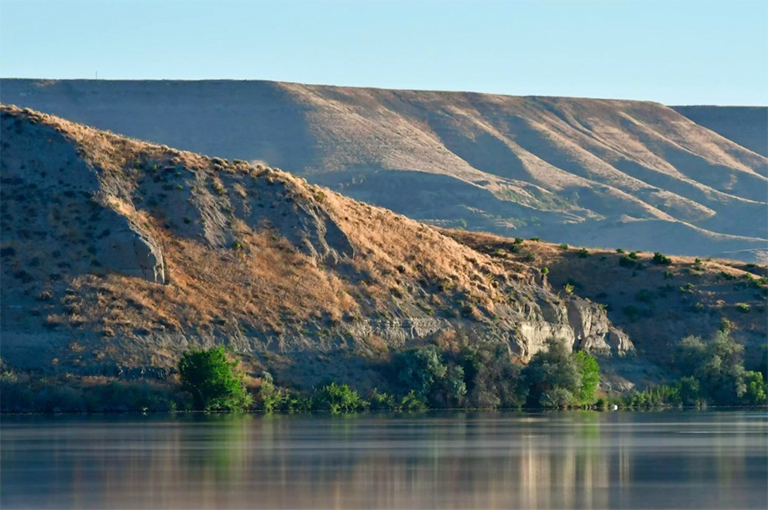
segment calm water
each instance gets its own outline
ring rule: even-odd
[[[365,415],[352,417],[300,416],[218,416],[81,418],[5,417],[1,423],[1,508],[223,508],[679,508],[768,508],[768,412],[751,412],[565,413],[527,414],[507,413],[442,414],[400,417]]]

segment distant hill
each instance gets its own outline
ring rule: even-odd
[[[221,157],[266,162],[350,196],[438,226],[482,230],[508,236],[537,237],[556,242],[610,248],[619,246],[684,255],[730,257],[747,261],[766,260],[768,243],[768,159],[759,151],[760,115],[727,108],[710,115],[707,110],[676,109],[648,102],[546,97],[516,97],[484,94],[351,88],[254,81],[59,81],[3,79],[0,83],[1,101],[26,106],[122,134]],[[750,118],[748,130],[733,115]]]
[[[739,144],[746,148],[764,156],[768,156],[768,107],[676,106],[671,106],[674,110],[696,123],[721,135]]]

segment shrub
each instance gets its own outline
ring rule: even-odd
[[[638,291],[635,296],[635,300],[649,304],[652,303],[654,298],[653,293],[646,289],[641,289],[643,290]]]
[[[623,312],[628,318],[632,322],[636,321],[640,314],[640,309],[633,305],[629,305],[623,308]]]
[[[638,258],[638,252],[634,251],[632,251],[626,256],[629,258],[633,260],[637,260]]]
[[[528,262],[530,263],[535,261],[535,256],[533,253],[529,252],[528,253],[527,252],[523,258],[523,261]]]
[[[380,393],[378,390],[374,390],[369,397],[369,406],[371,410],[383,410],[392,411],[397,410],[398,404],[394,396],[387,393]]]
[[[540,238],[538,237],[532,237],[528,240],[532,241],[536,241],[536,242],[540,241]]]
[[[739,303],[735,305],[737,311],[738,311],[745,314],[750,312],[751,308],[749,304],[743,303]]]
[[[244,375],[238,368],[239,360],[231,360],[222,346],[205,350],[193,350],[183,355],[180,360],[178,366],[182,387],[192,395],[196,409],[208,411],[215,410],[227,410],[232,411],[247,408],[252,402],[252,397],[245,388],[244,381]]]
[[[563,243],[559,245],[558,248],[562,250],[567,250],[569,249],[569,245],[565,243]]]
[[[574,289],[574,285],[570,283],[567,283],[564,288],[566,294],[571,295],[573,294]]]
[[[269,413],[283,409],[283,408],[287,401],[287,396],[283,391],[276,388],[274,384],[272,376],[269,372],[265,372],[262,376],[262,382],[260,388],[259,395],[261,402],[261,406],[265,412]]]
[[[579,258],[587,258],[589,255],[589,251],[585,248],[583,248],[579,250],[578,254]]]
[[[619,265],[623,267],[629,268],[633,268],[635,265],[635,260],[634,260],[627,255],[623,255],[619,260]]]
[[[672,260],[660,252],[656,252],[653,257],[652,260],[653,263],[659,265],[670,265],[672,261],[670,261]]]
[[[354,412],[363,409],[367,404],[359,395],[358,393],[345,384],[339,384],[332,382],[319,390],[314,396],[312,400],[312,405],[313,409],[329,411],[334,414]]]

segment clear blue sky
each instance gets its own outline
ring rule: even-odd
[[[768,105],[768,0],[507,1],[473,2],[422,1],[410,2],[275,1],[271,2],[205,1],[1,1],[0,6],[0,77],[93,78],[96,71],[105,79],[261,79],[337,85],[473,91],[521,95],[556,95],[653,100],[669,104],[725,104]]]

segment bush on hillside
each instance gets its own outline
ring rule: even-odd
[[[193,350],[186,353],[180,359],[178,366],[182,387],[193,396],[195,409],[209,411],[225,410],[230,411],[241,410],[248,407],[253,401],[252,397],[247,390],[244,383],[244,375],[238,368],[239,360],[230,359],[222,346],[205,350]]]

